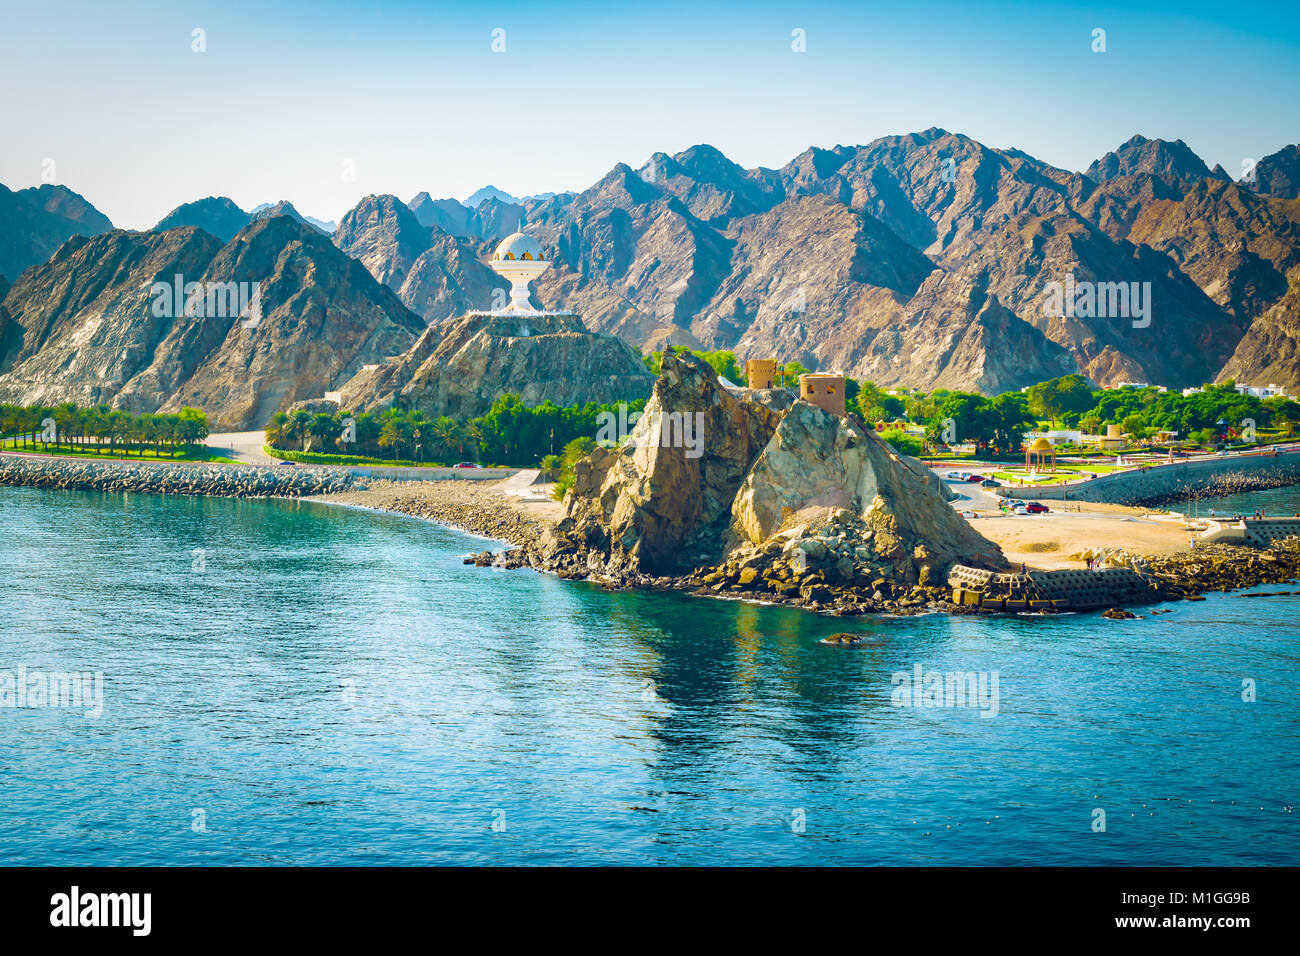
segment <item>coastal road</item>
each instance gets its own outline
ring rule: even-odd
[[[265,441],[265,431],[247,431],[243,432],[210,434],[206,440],[206,445],[216,453],[246,464],[259,465],[275,465],[278,461],[261,451]]]

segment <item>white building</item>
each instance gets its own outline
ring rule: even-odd
[[[1266,386],[1235,385],[1235,389],[1240,393],[1263,399],[1278,396],[1286,396],[1286,387],[1271,383]]]

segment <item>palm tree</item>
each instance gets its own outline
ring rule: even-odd
[[[429,432],[434,444],[439,459],[445,461],[459,457],[465,441],[463,431],[458,423],[448,416],[440,416],[429,427]]]
[[[401,446],[409,442],[412,430],[409,420],[400,409],[391,408],[384,412],[381,418],[382,424],[378,442],[381,448],[394,448],[393,460],[399,459]]]
[[[308,427],[309,434],[312,439],[312,450],[318,451],[324,448],[327,441],[337,434],[338,426],[334,415],[322,412],[314,414]]]
[[[275,448],[279,448],[281,443],[288,440],[288,428],[289,416],[281,410],[273,415],[265,430],[265,442]]]
[[[300,450],[306,450],[306,440],[310,432],[312,414],[304,409],[298,409],[289,416],[288,429],[289,437],[299,440]]]

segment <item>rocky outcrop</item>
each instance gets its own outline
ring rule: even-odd
[[[946,567],[955,560],[997,567],[1005,563],[998,547],[975,532],[949,505],[941,482],[917,461],[903,457],[853,419],[831,415],[782,391],[726,390],[706,363],[690,355],[667,354],[653,394],[627,443],[617,448],[599,448],[575,467],[575,480],[554,531],[543,537],[530,562],[566,574],[626,580],[682,575],[692,584],[816,604],[834,602],[867,605],[910,596],[915,589],[936,588]]]
[[[576,315],[530,315],[510,316],[473,314],[427,329],[408,351],[375,368],[363,369],[341,389],[341,406],[353,409],[378,411],[392,404],[421,411],[431,418],[447,415],[462,421],[485,413],[499,395],[515,394],[529,407],[550,401],[561,406],[642,398],[649,394],[654,379],[635,351],[617,337],[589,332]]]
[[[74,236],[92,237],[113,229],[110,220],[81,196],[63,186],[47,185],[12,191],[0,184],[0,274],[15,282],[26,268],[46,262],[62,244]]]
[[[193,202],[184,204],[174,209],[154,226],[154,231],[162,231],[189,226],[199,228],[225,242],[229,241],[250,223],[251,216],[227,197],[209,197]]]
[[[575,466],[575,480],[552,543],[554,553],[610,571],[665,573],[684,570],[718,557],[730,525],[732,503],[753,462],[774,433],[782,414],[763,402],[737,397],[720,385],[712,369],[697,357],[666,352],[653,393],[625,446],[599,449]]]

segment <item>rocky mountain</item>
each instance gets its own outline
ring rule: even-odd
[[[220,240],[194,227],[143,233],[114,230],[92,238],[76,237],[66,242],[48,262],[24,272],[3,300],[12,320],[0,361],[0,400],[24,404],[74,402],[85,405],[112,402],[136,376],[149,373],[161,343],[175,332],[176,325],[188,326],[185,316],[156,315],[154,282],[172,283],[174,275],[200,278],[221,246]],[[166,396],[158,394],[150,407],[128,406],[136,411],[155,410]],[[174,312],[172,296],[165,297],[163,312]]]
[[[135,411],[176,410],[187,403],[204,409],[217,429],[262,425],[276,411],[340,386],[364,366],[406,351],[424,329],[424,323],[318,231],[284,216],[255,221],[224,245],[215,237],[195,227],[144,233],[114,231],[93,239],[73,238],[47,263],[24,274],[4,298],[11,324],[0,359],[0,400],[25,403],[109,403]],[[200,284],[198,297],[156,293],[155,283],[171,284],[176,274]],[[226,307],[238,301],[245,290],[246,308]]]
[[[61,185],[46,185],[13,191],[0,184],[0,274],[13,281],[27,268],[44,262],[66,241],[74,236],[96,236],[113,228],[110,220],[81,196]]]
[[[334,233],[337,224],[301,215],[291,203],[286,200],[282,200],[274,204],[266,203],[254,208],[250,215],[251,220],[265,219],[277,216],[286,216],[298,222],[312,227],[326,234]]]
[[[395,291],[406,306],[432,323],[476,309],[492,309],[494,289],[508,292],[508,285],[484,264],[488,251],[451,235],[436,226],[422,227],[412,210],[394,196],[368,196],[345,215],[332,239],[343,252],[362,262],[376,279]]]
[[[522,205],[522,201],[492,185],[488,185],[477,190],[463,201],[463,205],[471,209],[475,208],[483,202],[491,199],[503,203],[517,205]]]
[[[154,227],[155,231],[161,231],[188,226],[200,228],[224,242],[229,241],[250,222],[251,216],[226,197],[210,197],[182,205],[173,210]]]
[[[1219,380],[1231,379],[1239,383],[1284,385],[1294,393],[1300,386],[1300,266],[1293,266],[1287,276],[1287,292],[1261,315],[1254,320],[1220,373]]]
[[[625,445],[598,449],[575,467],[575,480],[556,528],[543,537],[534,561],[564,574],[623,579],[687,574],[692,568],[719,566],[700,580],[731,589],[793,597],[805,603],[827,603],[849,588],[868,602],[903,594],[918,586],[942,584],[944,571],[958,558],[997,567],[1005,563],[997,546],[982,537],[949,505],[943,484],[923,464],[900,455],[857,421],[832,415],[781,390],[727,390],[702,359],[666,353],[649,403]]]
[[[1159,178],[1167,183],[1186,186],[1210,177],[1225,181],[1229,178],[1220,170],[1212,172],[1206,165],[1181,139],[1172,142],[1135,135],[1117,149],[1094,161],[1085,172],[1089,179],[1101,183],[1117,177],[1143,173]]]
[[[614,336],[589,332],[577,316],[505,316],[469,315],[454,321],[430,326],[409,351],[373,368],[363,369],[341,389],[340,407],[377,412],[393,404],[422,411],[431,418],[447,415],[462,421],[485,413],[500,394],[516,394],[530,407],[550,401],[561,406],[647,397],[654,379],[634,349]]]
[[[1260,192],[1277,198],[1288,199],[1300,198],[1300,145],[1290,145],[1260,160],[1255,167],[1255,188]]]
[[[1061,170],[1015,149],[994,149],[958,134],[932,129],[862,145],[808,150],[780,169],[743,169],[712,147],[698,145],[673,156],[658,152],[637,170],[621,164],[584,192],[525,202],[522,228],[552,252],[553,266],[535,285],[537,302],[575,308],[595,330],[617,334],[640,348],[657,348],[665,341],[750,355],[772,355],[897,386],[1003,389],[1078,370],[1104,385],[1130,380],[1193,385],[1217,375],[1252,320],[1281,297],[1295,244],[1292,214],[1275,199],[1244,197],[1221,169],[1211,170],[1183,143],[1135,137],[1093,164],[1086,175]],[[454,313],[467,299],[463,287],[492,288],[465,263],[489,253],[488,242],[440,242],[400,222],[390,209],[384,228],[340,246],[355,252],[414,309],[433,321]],[[1067,277],[1108,290],[1116,283],[1150,283],[1152,317],[1045,313],[1044,298]],[[426,220],[473,233],[455,210],[423,196],[412,202]],[[404,287],[409,263],[426,255],[419,292]]]

